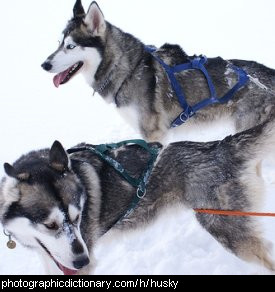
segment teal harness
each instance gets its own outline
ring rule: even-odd
[[[87,146],[69,149],[66,153],[71,154],[85,151],[89,151],[96,155],[115,169],[117,173],[121,176],[131,185],[136,189],[136,194],[129,206],[126,212],[120,216],[116,222],[108,229],[110,229],[122,220],[130,216],[140,201],[140,200],[144,198],[146,194],[146,188],[154,166],[161,149],[161,147],[157,145],[151,146],[143,140],[129,140],[114,144],[104,144],[96,146]],[[150,154],[150,158],[146,168],[143,172],[138,179],[131,176],[120,163],[108,155],[108,152],[115,150],[128,145],[137,145],[146,150]]]

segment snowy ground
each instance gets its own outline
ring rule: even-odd
[[[40,65],[49,54],[56,48],[58,37],[71,13],[74,0],[26,0],[12,0],[1,3],[1,50],[0,125],[1,141],[0,164],[14,161],[22,154],[32,150],[50,146],[54,140],[59,139],[67,148],[80,142],[101,143],[140,137],[120,119],[113,108],[104,104],[98,96],[92,97],[92,90],[79,77],[57,91],[52,84],[52,77],[41,70]],[[99,0],[100,5],[109,21],[142,39],[145,43],[159,45],[165,42],[180,43],[189,55],[199,54],[256,60],[269,66],[275,68],[274,52],[275,48],[274,30],[275,22],[274,16],[275,6],[274,0],[233,0],[229,1],[211,0],[173,0],[169,2],[162,0],[115,0],[111,1]],[[206,232],[196,222],[192,213],[176,209],[164,215],[148,228],[126,234],[111,232],[100,241],[96,249],[96,256],[98,260],[97,274],[264,274],[268,273],[264,268],[244,263],[226,251]],[[19,246],[14,252],[6,248],[6,237],[0,234],[0,274],[43,274],[43,268],[35,254]],[[266,211],[275,212],[274,188],[273,184],[274,163],[265,163],[265,176],[267,183],[267,196]],[[185,139],[201,140],[218,138],[225,133],[211,127],[208,131],[198,131]],[[274,228],[275,224],[274,219],[264,219],[266,237],[275,242]],[[90,0],[82,1],[87,8]],[[0,167],[0,176],[4,175],[2,167]]]

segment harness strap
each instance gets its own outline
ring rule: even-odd
[[[239,80],[237,84],[222,98],[218,101],[223,104],[228,102],[232,97],[235,94],[243,87],[246,85],[249,80],[249,77],[247,73],[242,69],[234,65],[231,65],[231,68],[235,71],[239,78]]]
[[[228,102],[241,88],[245,86],[249,79],[248,74],[244,70],[233,65],[230,66],[236,73],[238,75],[239,79],[236,85],[226,94],[222,98],[218,98],[215,87],[211,78],[207,70],[204,65],[207,63],[207,58],[204,56],[196,57],[188,63],[182,64],[172,67],[168,65],[154,53],[157,49],[153,47],[147,46],[144,48],[148,52],[160,63],[165,70],[169,78],[171,85],[177,96],[180,104],[184,111],[175,119],[171,126],[173,128],[180,126],[186,122],[200,110],[208,106],[219,103],[220,104],[224,104]],[[204,100],[193,106],[190,106],[187,101],[181,86],[177,80],[175,74],[188,70],[200,70],[204,75],[206,79],[209,89],[210,94],[210,98]]]
[[[87,146],[69,149],[67,152],[69,154],[85,151],[90,151],[106,162],[112,167],[130,184],[137,189],[136,195],[135,195],[126,212],[114,223],[110,227],[107,231],[111,229],[115,225],[123,219],[128,217],[133,211],[136,207],[140,200],[144,198],[146,194],[146,188],[156,160],[159,154],[161,148],[156,145],[150,146],[143,140],[129,140],[118,143],[108,144],[104,144],[96,146]],[[150,159],[147,168],[141,175],[138,179],[131,177],[122,165],[117,161],[111,157],[107,155],[107,152],[118,149],[122,147],[129,145],[137,145],[146,150],[150,155]]]

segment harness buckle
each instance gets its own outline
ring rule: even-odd
[[[201,62],[203,65],[207,63],[208,61],[208,59],[206,55],[200,55]]]
[[[202,55],[195,57],[191,62],[193,69],[200,69],[203,65],[207,63],[208,60],[206,56],[205,55]]]
[[[140,199],[142,199],[146,196],[147,190],[146,188],[143,192],[140,187],[137,189],[137,197]]]
[[[182,113],[181,114],[179,118],[180,118],[181,122],[185,123],[195,114],[193,110],[189,107],[187,110]]]
[[[180,116],[180,120],[184,123],[188,121],[190,117],[189,114],[188,114],[185,112],[183,112]]]

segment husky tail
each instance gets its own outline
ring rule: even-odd
[[[263,161],[272,155],[275,156],[275,111],[273,111],[268,120],[261,125],[236,135],[228,137],[222,141],[218,142],[208,143],[201,145],[201,149],[208,146],[206,154],[197,155],[196,162],[191,165],[196,165],[190,170],[184,170],[188,173],[189,183],[186,188],[189,191],[188,202],[196,206],[195,209],[202,209],[222,211],[263,212],[263,207],[265,188],[262,169]],[[256,217],[236,216],[223,216],[211,214],[203,214],[198,212],[196,216],[201,225],[218,241],[226,248],[242,259],[249,262],[253,262],[264,266],[273,272],[275,269],[275,264],[270,254],[271,248],[271,244],[263,238],[261,222]],[[197,208],[197,202],[201,207]],[[196,153],[200,153],[200,148]]]
[[[243,174],[240,178],[243,184],[248,188],[249,196],[255,196],[254,204],[251,211],[256,211],[262,206],[256,203],[263,202],[264,182],[262,169],[263,161],[275,157],[275,109],[273,109],[269,119],[262,124],[244,132],[225,139],[233,139],[229,142],[233,148],[234,155],[236,159],[242,161]]]
[[[262,124],[256,127],[251,129],[240,135],[243,135],[245,140],[249,142],[247,149],[247,155],[251,156],[249,160],[258,160],[258,162],[263,161],[267,157],[275,157],[275,109],[273,109],[268,119]],[[235,136],[238,137],[239,135]]]
[[[241,187],[232,189],[231,192],[237,192],[238,194],[231,193],[231,196],[243,194],[243,205],[246,206],[244,211],[253,212],[262,212],[262,209],[264,201],[265,187],[263,172],[263,161],[275,156],[275,111],[273,110],[268,120],[261,125],[247,131],[226,139],[233,148],[228,150],[233,150],[236,166],[240,161],[239,176],[239,182]],[[261,264],[270,270],[275,272],[275,263],[270,255],[272,245],[262,237],[261,227],[257,218],[244,218],[240,217],[231,223],[232,231],[234,223],[238,221],[244,221],[238,226],[238,230],[240,238],[235,242],[235,254],[244,260]]]

